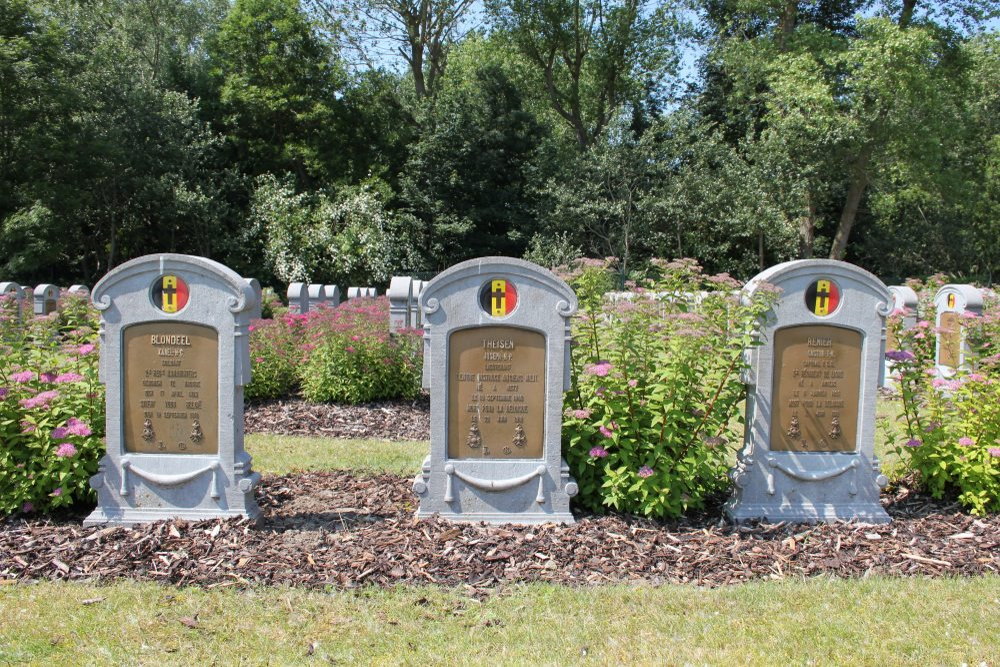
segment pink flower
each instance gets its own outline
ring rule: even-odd
[[[922,328],[927,328],[931,326],[929,321],[923,320],[917,323],[917,327]]]
[[[947,380],[940,378],[935,378],[932,382],[932,387],[939,388],[947,384]]]
[[[598,430],[605,438],[613,438],[613,432],[605,426],[601,425]]]
[[[10,376],[11,381],[18,383],[26,383],[32,381],[36,376],[35,372],[29,371],[24,371],[20,372],[14,373]]]
[[[253,325],[249,325],[248,328],[248,332],[251,332],[255,330],[257,328]]]
[[[20,423],[22,430],[22,434],[29,434],[35,432],[37,426],[23,419]]]
[[[30,502],[25,502],[22,506],[22,513],[29,514],[27,513],[32,513],[34,510],[33,504]]]
[[[72,416],[67,422],[67,432],[72,435],[80,436],[84,437],[92,434],[91,428],[85,423]]]
[[[5,387],[0,387],[0,399],[2,399],[9,393],[9,389]]]
[[[85,356],[89,354],[94,351],[96,345],[88,343],[89,344],[84,344],[80,346],[77,350],[77,354],[81,356]]]
[[[572,416],[578,419],[588,419],[591,415],[591,411],[587,409],[579,409],[572,412]]]
[[[60,444],[56,451],[56,456],[63,458],[73,456],[77,453],[77,448],[71,443],[68,442]]]
[[[54,373],[48,372],[44,372],[39,375],[40,381],[47,383],[53,383],[57,377]]]
[[[599,377],[604,377],[608,375],[612,367],[611,363],[607,361],[598,361],[597,363],[586,366],[584,370],[584,374],[593,375]]]
[[[60,384],[65,383],[71,383],[83,381],[85,379],[84,376],[74,372],[69,372],[58,375],[54,379],[54,383]]]
[[[643,478],[647,478],[653,475],[655,471],[648,466],[641,467],[637,473],[639,477]]]
[[[51,434],[52,440],[61,439],[66,437],[68,433],[68,429],[65,427],[57,427],[52,430]]]
[[[979,317],[975,312],[966,310],[961,314],[962,318],[967,319],[975,319]]]
[[[638,382],[636,379],[631,379],[628,381],[628,385],[633,388],[637,386]]]
[[[998,458],[1000,458],[1000,448],[990,448],[988,451],[991,457]]]
[[[913,447],[911,448],[919,447],[923,444],[921,440],[917,439],[911,439],[904,443],[905,447]]]
[[[973,439],[967,437],[963,437],[958,439],[958,444],[962,446],[972,446],[974,443]]]
[[[51,493],[49,495],[52,497],[58,497],[62,495],[63,491],[62,487],[59,487]]]
[[[985,376],[978,373],[970,373],[966,378],[967,381],[978,382],[982,382],[986,380]]]
[[[39,407],[48,407],[49,402],[60,395],[58,391],[53,390],[41,392],[32,398],[19,400],[20,405],[27,409],[33,409]]]
[[[350,352],[348,353],[353,353],[356,351],[354,347],[352,346],[347,346],[346,348],[345,346],[345,351]]]
[[[594,458],[603,458],[608,456],[608,451],[599,445],[594,447],[589,450],[589,455]]]
[[[350,337],[352,341],[358,341],[360,340],[360,336],[356,335],[353,335]]]
[[[261,363],[264,362],[264,357],[257,357],[253,360],[257,363]]]

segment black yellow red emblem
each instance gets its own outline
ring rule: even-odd
[[[487,313],[494,317],[504,317],[513,312],[517,305],[518,299],[518,293],[513,283],[505,279],[493,279],[484,284],[480,291],[479,297],[481,308]]]
[[[955,308],[956,302],[956,297],[955,293],[949,293],[947,296],[947,308],[951,309]]]
[[[840,292],[838,286],[832,280],[826,279],[818,279],[812,283],[806,291],[805,300],[807,308],[814,314],[820,316],[825,316],[834,312],[838,307],[840,300]]]
[[[152,287],[152,300],[155,306],[166,313],[177,313],[185,307],[189,299],[189,289],[187,283],[177,275],[164,275],[157,278]]]

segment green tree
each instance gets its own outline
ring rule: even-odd
[[[520,93],[499,67],[491,66],[476,71],[472,79],[441,92],[435,104],[427,109],[419,140],[413,144],[402,180],[402,198],[424,224],[424,249],[437,265],[443,267],[465,258],[493,254],[521,256],[535,230],[534,169],[545,130],[532,114],[523,109]]]
[[[603,134],[626,102],[640,100],[646,90],[658,88],[667,74],[675,71],[678,61],[677,40],[681,32],[673,2],[655,6],[644,0],[487,0],[486,4],[494,27],[507,34],[532,69],[552,108],[572,132],[579,147],[584,150]]]
[[[295,0],[237,0],[210,45],[213,70],[219,82],[223,127],[234,158],[246,174],[293,173],[300,188],[309,188],[338,178],[345,169],[341,161],[340,140],[342,113],[338,96],[346,82],[346,74],[330,43],[324,40]]]

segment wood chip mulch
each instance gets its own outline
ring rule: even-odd
[[[319,404],[296,398],[254,402],[249,402],[245,408],[245,433],[266,433],[278,435],[317,436],[343,438],[373,438],[383,440],[429,440],[429,399],[426,394],[413,401],[384,401],[359,405]]]
[[[522,527],[456,524],[437,519],[415,520],[410,480],[390,474],[358,478],[346,472],[314,472],[266,477],[258,494],[265,517],[256,525],[244,520],[162,522],[134,527],[81,528],[79,515],[58,521],[12,519],[0,524],[0,584],[41,579],[102,580],[129,578],[208,587],[278,584],[311,587],[353,588],[362,585],[388,586],[403,583],[463,585],[474,595],[487,595],[499,585],[536,580],[582,585],[612,582],[651,583],[687,583],[715,587],[752,580],[805,576],[864,577],[874,573],[899,576],[977,575],[1000,572],[1000,515],[979,518],[959,512],[956,505],[934,501],[899,487],[883,497],[894,522],[880,526],[846,523],[814,525],[729,525],[723,521],[720,507],[671,523],[618,516],[582,516],[575,525]]]

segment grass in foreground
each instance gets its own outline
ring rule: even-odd
[[[681,586],[572,588],[538,584],[512,587],[480,603],[455,589],[421,587],[324,593],[281,588],[240,591],[166,588],[155,584],[126,582],[105,586],[51,582],[0,587],[0,661],[172,664],[216,663],[287,664],[315,659],[352,663],[477,664],[574,664],[585,660],[599,663],[824,664],[996,664],[1000,659],[1000,578],[969,579],[872,579],[857,581],[820,579],[762,582],[713,590]]]
[[[246,436],[246,448],[253,458],[254,470],[276,474],[285,474],[295,470],[331,470],[335,469],[371,472],[387,472],[403,474],[416,474],[429,450],[428,442],[400,442],[373,440],[324,438],[255,434]]]

